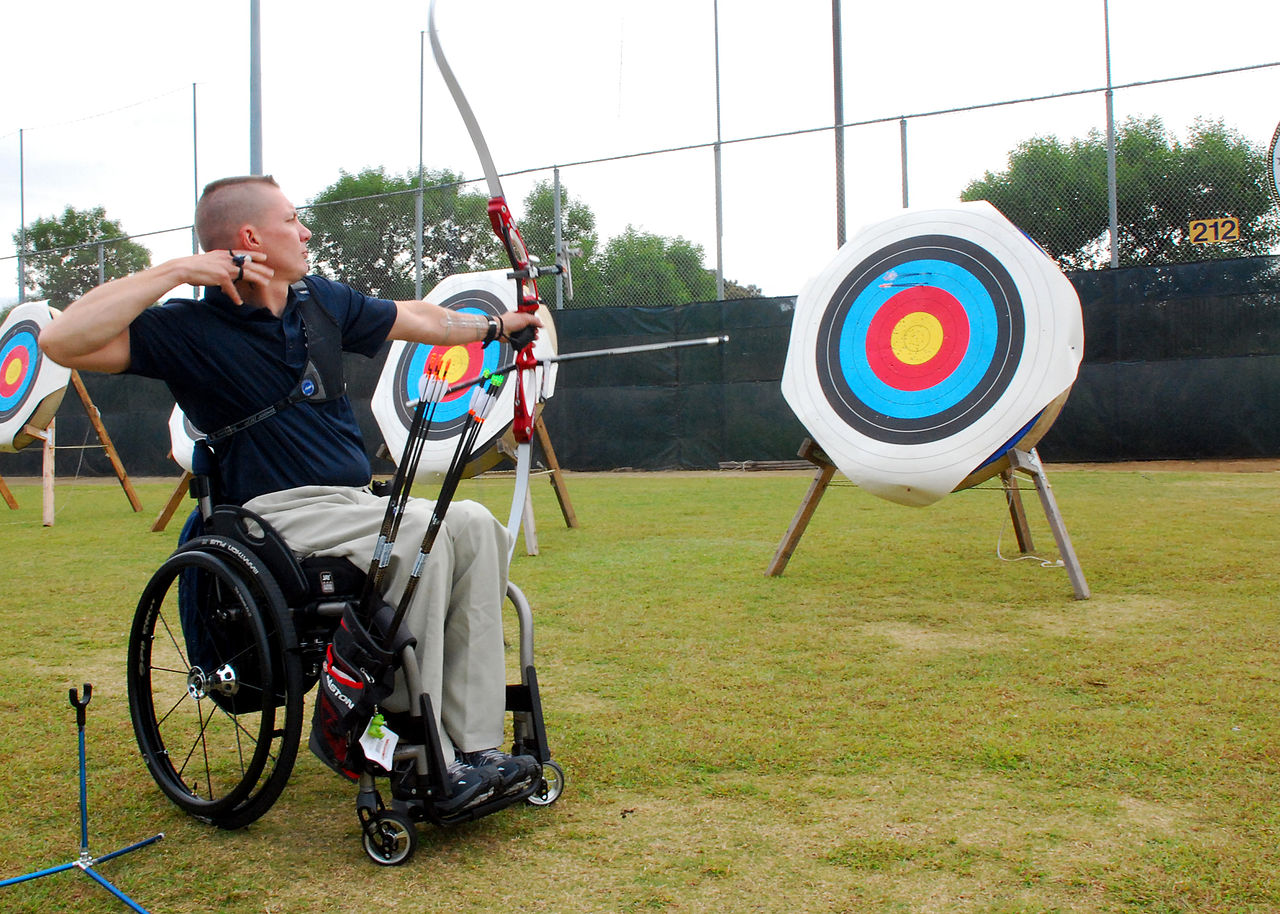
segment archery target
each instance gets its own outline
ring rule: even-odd
[[[1083,349],[1083,332],[1077,293],[1049,257],[988,203],[978,202],[944,210],[911,211],[861,230],[805,288],[797,302],[782,390],[790,406],[841,471],[856,483],[885,498],[914,506],[932,503],[989,466],[993,476],[1000,458],[1013,446],[1030,448],[1058,413],[1047,408],[1073,384]]]
[[[435,354],[447,361],[447,377],[451,385],[478,379],[484,373],[512,363],[516,353],[508,344],[496,341],[484,347],[478,342],[455,345],[435,345],[393,341],[373,396],[372,411],[394,462],[401,460],[426,367]],[[504,270],[448,276],[428,294],[427,299],[452,310],[495,317],[517,309],[515,285]],[[466,422],[472,388],[466,388],[446,397],[435,408],[418,467],[418,478],[431,478],[443,474],[450,464]],[[475,458],[468,467],[468,475],[474,475],[494,465],[502,456],[495,448],[513,421],[516,376],[513,371],[506,376],[500,395],[475,444]],[[541,306],[538,313],[543,325],[533,346],[536,357],[556,355],[556,333],[548,310]],[[541,379],[538,401],[548,398],[554,392],[554,366],[538,368]]]
[[[1274,202],[1280,207],[1280,125],[1279,123],[1271,139],[1268,158],[1269,162],[1269,188]]]
[[[70,379],[70,370],[43,356],[38,346],[39,331],[52,320],[54,313],[45,301],[19,304],[10,310],[0,328],[0,451],[19,451],[37,439],[26,429],[44,430],[54,418]]]

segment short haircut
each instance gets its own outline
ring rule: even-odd
[[[257,216],[261,203],[261,198],[257,191],[260,185],[280,186],[271,175],[246,175],[223,178],[209,183],[203,190],[195,210],[194,225],[201,247],[206,251],[234,247],[236,235],[241,227]]]

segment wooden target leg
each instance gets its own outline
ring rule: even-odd
[[[799,451],[799,456],[815,464],[818,469],[800,506],[785,534],[766,572],[766,576],[780,576],[797,546],[822,496],[832,480],[836,469],[812,439],[806,437]]]
[[[1042,506],[1073,588],[1076,600],[1088,599],[1091,594],[1062,517],[1035,448],[1028,452],[1010,450],[1011,467],[1032,477],[1037,489]]]
[[[1016,475],[1011,468],[1000,473],[1005,486],[1006,498],[1021,555],[1025,555],[1034,551],[1034,546],[1023,503],[1021,498]]]
[[[71,379],[117,477],[134,511],[138,512],[142,510],[142,505],[131,483],[104,425],[101,420],[100,413],[90,396],[78,372],[73,370],[71,374]]]
[[[173,492],[151,527],[151,532],[160,532],[164,530],[188,492],[192,473],[184,470],[183,474]]]
[[[18,510],[18,504],[10,489],[9,489],[2,476],[0,476],[0,498],[2,498],[11,510]]]
[[[46,527],[53,526],[56,512],[55,507],[54,487],[55,479],[55,420],[51,420],[47,428],[40,436],[43,440],[42,481],[42,504],[43,508],[42,525]]]
[[[569,497],[566,484],[546,427],[540,413],[535,420],[535,431],[551,472],[551,482],[567,527],[573,529],[579,526],[577,518]]]

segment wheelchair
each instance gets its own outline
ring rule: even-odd
[[[298,560],[276,531],[254,513],[235,505],[214,506],[207,477],[194,476],[190,493],[199,502],[179,545],[149,580],[138,602],[128,643],[127,685],[134,732],[147,768],[163,793],[185,813],[221,829],[239,829],[268,813],[290,778],[303,732],[305,696],[319,679],[326,652],[341,616],[357,604],[366,574],[344,558],[316,557]],[[387,722],[402,736],[390,771],[366,761],[360,774],[356,804],[364,849],[373,862],[387,866],[405,862],[415,851],[420,820],[444,826],[472,820],[520,801],[539,806],[554,804],[564,789],[564,773],[548,749],[533,653],[533,628],[530,604],[518,587],[508,583],[507,596],[519,620],[520,682],[507,685],[507,708],[512,720],[512,754],[534,756],[542,774],[521,794],[493,798],[470,808],[452,809],[430,699],[419,687],[412,637],[398,637],[393,648],[416,706]],[[385,803],[378,787],[379,777],[391,779],[391,803]]]

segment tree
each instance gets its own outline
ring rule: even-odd
[[[598,245],[595,214],[585,203],[570,196],[566,186],[561,185],[561,241],[573,252],[570,261],[575,298],[582,301],[599,302],[602,289],[598,270],[592,268]],[[524,199],[524,214],[519,223],[523,237],[530,252],[548,265],[556,258],[555,241],[555,191],[553,182],[540,181]],[[539,289],[542,299],[554,304],[554,295],[541,285]]]
[[[128,239],[119,222],[107,218],[103,207],[80,210],[68,205],[60,217],[38,219],[26,227],[23,257],[23,277],[27,298],[46,298],[57,308],[65,307],[102,282],[133,273],[151,266],[150,250]],[[22,233],[14,235],[15,244],[22,245]]]
[[[1261,149],[1219,121],[1197,120],[1184,143],[1169,134],[1158,117],[1127,120],[1116,132],[1116,154],[1119,263],[1125,267],[1269,253],[1280,241],[1280,224],[1272,210],[1266,185],[1267,157]],[[1019,145],[1009,156],[1009,169],[970,183],[961,194],[961,200],[988,200],[1052,254],[1064,268],[1094,268],[1109,262],[1106,139],[1094,131],[1065,145],[1055,137],[1035,137]],[[1238,221],[1241,240],[1210,247],[1191,243],[1190,222],[1228,216]]]
[[[674,238],[639,231],[629,225],[622,235],[610,239],[600,257],[598,265],[606,305],[653,306],[684,304],[689,302],[715,300],[716,290],[714,274],[702,266],[704,254],[703,247],[678,236]]]
[[[415,289],[416,203],[418,181],[416,171],[390,176],[382,167],[366,169],[355,175],[341,171],[339,179],[310,201],[304,219],[313,232],[313,269],[374,295],[399,300],[413,298]],[[500,266],[503,261],[499,243],[489,227],[485,194],[466,190],[459,176],[444,170],[424,172],[423,217],[423,294],[448,275]]]

